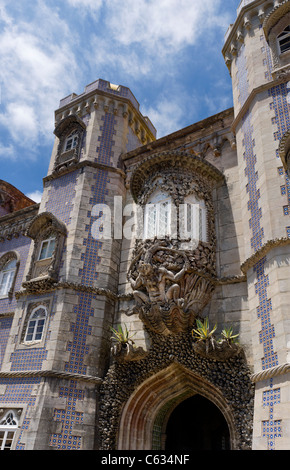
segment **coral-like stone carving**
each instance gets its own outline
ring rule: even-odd
[[[236,343],[230,343],[225,340],[217,341],[214,339],[206,342],[204,341],[193,342],[193,348],[196,353],[205,358],[212,359],[219,361],[226,361],[230,359],[240,353],[242,349],[240,345]]]
[[[113,345],[111,349],[111,351],[112,355],[117,362],[122,363],[132,361],[137,361],[142,359],[145,358],[148,353],[141,347],[135,348],[132,344],[128,343],[118,343],[114,345]]]
[[[178,242],[173,245],[172,241],[166,240],[157,240],[150,242],[141,242],[137,250],[138,253],[133,260],[128,275],[133,291],[133,295],[136,303],[131,313],[138,313],[140,318],[147,327],[156,333],[166,335],[175,334],[186,331],[191,328],[196,318],[208,302],[215,286],[213,277],[208,274],[196,270],[196,260],[195,255],[199,257],[199,250],[188,252],[178,249]],[[202,270],[205,271],[205,265]]]

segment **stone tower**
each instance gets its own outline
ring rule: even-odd
[[[111,330],[118,293],[118,277],[120,261],[120,236],[100,241],[96,227],[102,205],[113,208],[114,197],[124,195],[125,179],[120,154],[155,140],[155,130],[150,121],[140,113],[138,102],[128,88],[114,85],[104,80],[98,80],[86,87],[82,95],[73,94],[62,100],[55,114],[55,142],[47,175],[44,179],[44,190],[40,207],[34,206],[34,214],[25,220],[18,243],[13,242],[14,235],[9,235],[11,253],[20,253],[21,242],[25,248],[25,255],[20,256],[22,283],[17,282],[17,300],[3,305],[4,313],[14,311],[13,317],[9,316],[1,324],[6,333],[2,340],[3,362],[0,392],[3,422],[16,422],[19,428],[14,439],[14,449],[93,449],[95,440],[96,388],[109,363]],[[12,418],[7,421],[6,411],[9,404]],[[15,395],[20,396],[26,391],[26,398],[13,399]],[[9,248],[2,244],[4,254]]]
[[[247,278],[253,357],[255,396],[253,438],[252,449],[290,449],[289,356],[289,301],[290,297],[289,274],[289,241],[290,231],[289,214],[290,192],[287,163],[290,125],[289,117],[290,37],[290,1],[243,1],[239,4],[236,21],[230,27],[226,35],[223,53],[232,79],[235,118],[232,127],[236,137],[242,207],[242,217],[244,221],[245,259],[242,269]]]

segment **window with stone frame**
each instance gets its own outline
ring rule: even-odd
[[[50,299],[42,299],[41,301],[35,302],[29,302],[26,307],[21,332],[19,336],[19,345],[29,347],[39,347],[39,343],[43,342],[45,340],[48,324],[49,314],[51,307],[51,303]]]
[[[156,189],[149,198],[145,206],[144,215],[144,239],[162,238],[168,236],[175,238],[177,232],[177,228],[174,223],[178,221],[178,231],[182,239],[192,239],[204,242],[207,242],[207,211],[205,201],[199,199],[193,194],[187,195],[184,199],[184,203],[176,206],[171,197],[166,193]]]
[[[73,115],[68,116],[58,123],[55,129],[54,134],[58,137],[59,141],[57,152],[55,159],[54,167],[54,171],[58,170],[61,167],[66,167],[78,162],[80,158],[82,144],[84,139],[86,127],[85,123],[76,115],[72,114]]]
[[[197,198],[194,194],[190,194],[184,198],[184,204],[180,205],[179,210],[179,230],[181,238],[184,239],[188,238],[204,242],[208,242],[207,225],[207,209],[204,200]]]
[[[9,410],[0,421],[0,450],[11,450],[15,433],[18,428],[18,420],[14,412],[15,411]]]
[[[15,285],[17,274],[19,268],[20,260],[18,253],[14,251],[10,251],[2,256],[0,259],[0,298],[12,297]]]
[[[38,215],[31,223],[27,230],[27,235],[34,240],[34,246],[30,264],[26,280],[23,284],[23,287],[28,288],[29,286],[27,283],[38,281],[55,281],[58,279],[59,269],[63,248],[64,242],[67,234],[67,230],[65,224],[57,219],[52,213],[45,212]]]
[[[43,338],[44,330],[47,318],[47,308],[43,305],[39,305],[33,309],[29,317],[27,324],[24,341],[26,343],[40,342]]]
[[[290,25],[288,25],[277,37],[279,48],[281,54],[289,50],[290,50]]]
[[[145,206],[144,221],[144,239],[150,239],[155,237],[160,238],[170,235],[171,231],[171,198],[165,193],[157,191],[149,198]]]
[[[268,44],[271,57],[271,74],[274,79],[284,78],[285,72],[288,73],[289,67],[290,36],[290,2],[282,2],[281,4],[273,7],[266,17],[263,24],[263,30]]]

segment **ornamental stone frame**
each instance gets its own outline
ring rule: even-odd
[[[216,275],[216,241],[212,192],[215,187],[224,181],[223,175],[212,165],[200,157],[188,152],[175,150],[162,152],[148,157],[135,167],[132,171],[130,184],[132,196],[137,204],[144,206],[153,191],[160,187],[170,197],[176,209],[177,219],[177,232],[162,239],[137,240],[128,271],[127,278],[131,285],[135,302],[133,309],[127,311],[127,315],[138,314],[143,323],[157,333],[167,335],[174,334],[184,331],[193,326],[194,321],[208,302],[214,290]],[[186,197],[193,194],[198,200],[204,201],[207,213],[207,241],[195,240],[193,245],[186,249],[187,240],[183,240],[180,236],[179,223],[179,209],[184,202]]]
[[[46,285],[54,284],[58,278],[58,269],[61,258],[64,243],[67,232],[65,224],[57,219],[54,215],[48,212],[43,212],[34,218],[27,230],[26,235],[34,240],[34,246],[26,281],[21,285],[28,291],[35,291],[36,287],[41,289]],[[38,261],[37,259],[41,244],[44,239],[54,236],[56,241],[52,257],[45,260]]]
[[[8,297],[11,299],[13,295],[14,290],[18,272],[20,264],[20,256],[18,252],[16,251],[10,251],[6,253],[0,258],[0,272],[3,268],[9,261],[16,260],[16,265],[12,283],[10,289],[8,293]]]
[[[78,116],[74,114],[70,114],[70,115],[61,120],[57,125],[53,133],[58,137],[59,141],[57,152],[55,159],[53,172],[56,173],[68,168],[78,162],[80,158],[82,144],[86,129],[86,125]],[[64,146],[66,139],[72,132],[75,132],[77,136],[77,142],[76,147],[72,149],[67,151],[64,150]]]
[[[264,33],[270,49],[273,63],[273,67],[272,74],[273,78],[279,79],[284,77],[290,74],[289,61],[289,51],[283,54],[280,54],[278,42],[277,37],[284,29],[284,28],[290,24],[290,8],[289,1],[285,1],[275,7],[274,7],[264,20],[263,27]],[[287,58],[286,62],[282,59],[286,56]]]
[[[254,386],[251,380],[251,374],[242,351],[234,357],[222,362],[202,357],[194,352],[191,332],[168,336],[155,334],[148,330],[152,343],[147,355],[140,360],[122,363],[115,361],[110,368],[100,388],[99,434],[100,438],[100,450],[164,450],[164,441],[161,436],[166,426],[167,419],[175,406],[185,399],[195,394],[200,394],[214,403],[223,414],[229,426],[231,446],[231,450],[250,450],[252,429],[254,390]],[[170,402],[172,405],[161,424],[162,430],[156,430],[155,423],[160,425],[160,414]]]

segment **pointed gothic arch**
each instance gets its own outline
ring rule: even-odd
[[[118,443],[118,450],[163,450],[164,442],[162,442],[162,432],[170,414],[182,401],[196,394],[203,396],[213,403],[220,411],[224,417],[229,429],[231,450],[237,449],[237,439],[233,416],[226,400],[219,390],[211,384],[185,368],[175,363],[174,363],[143,382],[135,391],[128,400],[123,409],[119,426]]]

